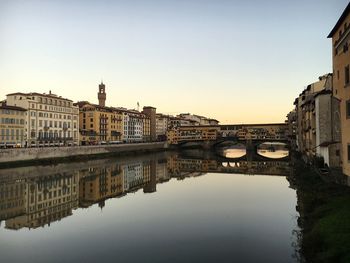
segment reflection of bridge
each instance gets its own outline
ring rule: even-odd
[[[242,161],[244,160],[236,161],[225,161],[215,160],[209,159],[210,160],[193,159],[179,159],[181,158],[175,160],[176,168],[175,166],[173,172],[182,173],[198,172],[203,173],[231,173],[235,174],[266,175],[271,175],[286,176],[290,174],[291,170],[289,162],[283,161]]]
[[[263,162],[275,160],[278,161],[289,161],[290,159],[289,155],[284,157],[273,159],[274,158],[269,158],[259,154],[256,150],[254,151],[246,151],[246,154],[242,156],[238,157],[226,157],[224,156],[219,152],[216,153],[216,157],[215,158],[219,161],[224,162],[228,162],[247,161],[251,162],[255,161],[258,161]]]

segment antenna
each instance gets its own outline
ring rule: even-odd
[[[137,103],[137,111],[139,111],[139,110],[140,105],[138,101]]]

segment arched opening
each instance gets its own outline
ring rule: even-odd
[[[279,142],[265,142],[257,146],[257,153],[262,156],[267,158],[274,159],[279,159],[284,158],[289,156],[289,150],[287,146],[287,144]]]
[[[239,143],[234,145],[222,148],[220,154],[221,152],[221,155],[227,158],[233,158],[231,159],[240,158],[246,155],[246,146],[243,144],[242,144]]]

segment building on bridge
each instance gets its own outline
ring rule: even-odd
[[[178,144],[182,142],[201,141],[215,141],[218,137],[220,131],[220,127],[218,126],[213,126],[207,125],[209,126],[182,126],[170,129],[167,132],[167,140],[169,144]]]
[[[248,139],[255,140],[287,140],[287,134],[288,125],[285,123],[272,123],[270,124],[249,124],[227,125],[220,125],[220,135],[223,137],[236,137],[240,140],[250,140]]]

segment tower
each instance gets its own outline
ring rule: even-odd
[[[156,141],[157,137],[156,136],[156,108],[154,107],[149,106],[145,106],[144,108],[143,106],[143,114],[150,118],[150,136],[151,141]]]
[[[101,80],[101,84],[99,84],[99,88],[98,97],[99,105],[101,106],[105,106],[106,96],[105,90],[105,86]]]

